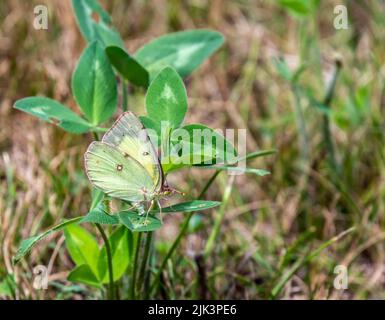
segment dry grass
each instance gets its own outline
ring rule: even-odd
[[[186,81],[190,105],[187,122],[201,122],[216,128],[234,127],[248,129],[248,150],[277,148],[277,154],[255,161],[249,165],[269,169],[273,173],[268,177],[237,176],[221,229],[220,239],[210,260],[201,262],[196,258],[204,246],[216,213],[201,215],[205,227],[187,236],[170,266],[164,280],[167,288],[165,298],[199,298],[201,273],[205,273],[209,290],[206,297],[246,299],[268,298],[283,276],[309,252],[353,226],[356,230],[336,241],[312,259],[304,261],[292,274],[277,297],[287,299],[348,299],[385,298],[384,261],[385,220],[384,119],[384,22],[385,6],[379,1],[365,1],[365,6],[349,0],[350,25],[347,31],[337,31],[332,27],[333,7],[342,1],[324,0],[316,16],[300,21],[269,1],[156,1],[103,1],[131,52],[153,37],[176,30],[204,27],[215,29],[226,35],[226,45]],[[11,108],[15,100],[30,95],[46,95],[74,108],[70,87],[71,72],[85,44],[79,33],[72,14],[70,1],[47,1],[49,9],[49,31],[37,31],[32,28],[33,6],[46,1],[3,1],[0,11],[0,278],[13,273],[17,283],[16,298],[96,298],[99,294],[84,287],[73,286],[66,281],[66,273],[72,266],[60,233],[40,244],[27,259],[15,267],[11,263],[11,258],[21,239],[41,231],[62,219],[85,214],[90,201],[89,186],[82,169],[82,156],[92,136],[73,136]],[[310,95],[321,102],[325,93],[325,80],[330,79],[336,52],[341,56],[344,65],[332,104],[332,133],[342,170],[341,182],[344,192],[335,182],[335,177],[327,162],[322,140],[321,113],[309,100]],[[294,112],[295,101],[291,87],[278,73],[273,64],[273,57],[284,57],[291,69],[306,63],[308,67],[300,78],[300,85],[304,90],[300,100],[305,116],[309,147],[309,158],[303,162]],[[196,196],[207,178],[197,171],[188,171],[170,178],[171,183]],[[49,291],[35,291],[32,287],[32,268],[38,264],[48,265],[51,271]],[[167,219],[166,224],[158,236],[160,253],[176,235],[181,216]],[[333,268],[341,263],[349,267],[349,290],[335,290]],[[229,179],[222,174],[206,198],[220,200]],[[129,99],[129,107],[139,113],[143,112],[143,96],[138,93]]]

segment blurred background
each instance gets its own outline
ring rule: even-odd
[[[200,122],[214,128],[248,128],[248,151],[275,149],[276,153],[250,162],[248,166],[270,170],[271,174],[264,177],[245,175],[236,177],[213,254],[208,261],[202,262],[199,257],[219,210],[214,210],[194,216],[188,233],[168,267],[164,281],[166,289],[159,298],[278,299],[385,299],[385,182],[384,123],[385,101],[384,75],[385,45],[385,3],[381,1],[296,1],[292,0],[272,1],[176,0],[134,1],[100,1],[111,15],[113,24],[123,37],[128,52],[132,52],[153,38],[174,31],[196,28],[208,28],[220,31],[226,37],[225,45],[185,81],[189,100],[188,122]],[[12,108],[16,100],[27,96],[45,95],[77,110],[70,88],[71,75],[77,60],[86,45],[78,30],[69,0],[35,1],[7,0],[0,3],[0,298],[43,299],[91,299],[98,296],[90,288],[67,282],[66,277],[73,264],[66,252],[62,232],[40,243],[17,267],[12,265],[11,259],[22,239],[38,233],[63,219],[86,214],[90,203],[90,186],[83,169],[83,153],[93,139],[91,135],[72,135]],[[201,171],[187,170],[170,176],[170,184],[188,193],[187,198],[196,197],[210,175]],[[157,233],[157,251],[162,255],[176,236],[184,217],[176,215],[166,218],[164,227]],[[39,264],[48,266],[50,284],[47,290],[34,291],[32,268]],[[33,29],[34,7],[40,4],[47,5],[49,14],[48,30]],[[223,172],[205,198],[220,201],[231,183]],[[341,4],[347,7],[348,29],[336,29],[334,8]],[[144,114],[143,92],[135,91],[129,98],[129,108],[139,114]],[[339,287],[337,266],[347,267],[348,289]]]

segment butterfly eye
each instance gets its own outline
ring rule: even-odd
[[[145,151],[144,153],[143,151],[143,156],[145,156],[149,155],[149,152]]]
[[[123,167],[121,164],[118,164],[116,168],[118,171],[122,171]]]

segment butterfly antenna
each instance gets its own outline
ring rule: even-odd
[[[181,196],[185,196],[187,194],[185,192],[172,188],[170,188],[173,193],[180,194]]]

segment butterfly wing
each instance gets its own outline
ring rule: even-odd
[[[145,129],[139,119],[131,112],[124,112],[117,120],[111,128],[106,132],[101,141],[115,147],[121,152],[124,157],[131,157],[141,164],[146,169],[158,191],[162,187],[163,174],[161,166],[156,152],[151,142]]]
[[[138,161],[130,156],[125,156],[117,148],[102,142],[94,141],[88,148],[85,154],[85,166],[88,177],[95,187],[99,188],[105,193],[113,197],[134,202],[138,202],[151,199],[155,191],[156,186],[148,172]]]

